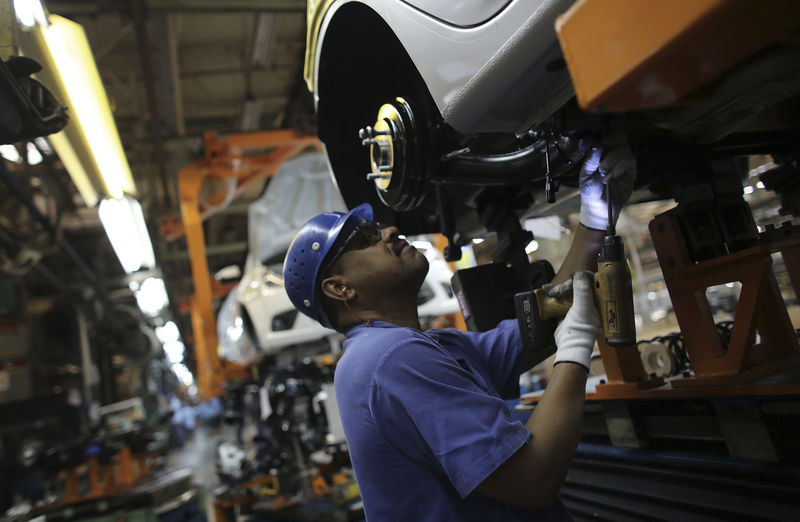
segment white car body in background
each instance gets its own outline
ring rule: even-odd
[[[288,162],[274,177],[262,198],[251,206],[249,217],[250,251],[240,283],[226,298],[218,315],[218,335],[224,358],[243,364],[250,364],[262,355],[275,353],[293,345],[325,340],[336,333],[296,310],[285,291],[282,278],[282,263],[284,254],[296,232],[308,219],[327,210],[344,210],[344,204],[339,197],[322,154],[309,154]],[[429,241],[412,241],[413,245],[425,255],[431,267],[421,290],[420,317],[426,317],[455,313],[460,309],[449,284],[452,272],[442,256]]]

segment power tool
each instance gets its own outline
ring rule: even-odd
[[[598,264],[594,282],[594,296],[602,320],[604,337],[607,344],[611,346],[624,346],[636,344],[636,337],[631,276],[625,257],[623,239],[616,234],[614,223],[608,182],[605,187],[608,204],[608,226],[598,258]],[[548,351],[554,347],[553,334],[557,321],[566,314],[572,303],[571,298],[558,299],[547,296],[543,288],[531,291],[521,292],[514,296],[515,310],[524,345],[529,349]]]
[[[608,204],[608,227],[599,256],[597,270],[595,276],[595,300],[601,315],[605,340],[609,346],[628,346],[636,343],[636,338],[631,275],[625,256],[623,239],[616,234],[610,194],[610,186],[607,182],[605,187]]]

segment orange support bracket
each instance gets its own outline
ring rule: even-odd
[[[205,179],[225,180],[236,179],[236,186],[232,197],[238,195],[246,184],[255,179],[270,177],[278,171],[285,161],[311,147],[321,150],[321,142],[314,136],[300,136],[289,130],[229,135],[222,140],[213,132],[204,134],[204,157],[181,170],[178,175],[178,183],[182,221],[182,230],[185,235],[189,252],[195,291],[190,300],[190,309],[197,366],[197,383],[199,396],[206,399],[223,394],[223,382],[228,379],[245,378],[248,374],[247,369],[239,365],[222,361],[217,352],[217,336],[213,305],[214,294],[206,254],[205,240],[202,223],[211,214],[203,209],[200,193]],[[216,193],[207,200],[211,205],[218,204],[228,194]],[[180,232],[173,224],[163,231],[174,236]]]
[[[772,270],[772,252],[780,252],[792,262],[786,263],[793,283],[800,281],[799,266],[794,261],[800,238],[758,245],[719,257],[695,263],[691,259],[681,228],[674,214],[668,212],[655,217],[650,225],[651,235],[695,376],[671,381],[673,387],[737,384],[800,365],[800,347]],[[719,337],[705,292],[710,287],[736,281],[742,285],[730,340],[724,345]],[[756,344],[756,332],[760,333],[760,343]]]

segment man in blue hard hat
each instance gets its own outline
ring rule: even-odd
[[[573,294],[573,304],[554,334],[557,347],[554,366],[545,394],[526,424],[513,419],[504,400],[518,396],[519,374],[528,370],[516,320],[506,320],[488,332],[464,332],[450,329],[421,331],[416,296],[428,268],[426,257],[398,235],[398,229],[373,222],[372,208],[364,203],[346,213],[328,212],[313,218],[300,229],[288,251],[284,267],[284,283],[291,300],[301,312],[345,334],[344,353],[335,370],[335,388],[345,434],[368,520],[431,521],[570,520],[557,496],[578,443],[589,361],[602,324],[592,296],[592,274],[608,217],[602,178],[614,179],[611,194],[615,220],[631,193],[636,167],[626,143],[621,141],[591,152],[581,172],[581,214],[569,253],[553,281],[551,295]]]

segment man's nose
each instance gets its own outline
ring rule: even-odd
[[[399,229],[394,226],[387,226],[381,230],[382,238],[383,241],[392,241],[398,237],[399,233]]]

